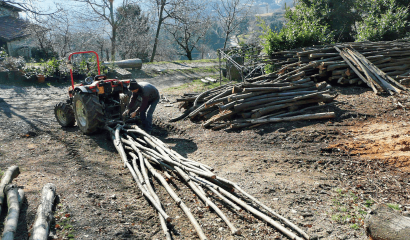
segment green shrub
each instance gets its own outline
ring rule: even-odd
[[[363,21],[356,23],[356,41],[388,41],[393,40],[404,37],[406,33],[406,27],[408,24],[407,19],[409,15],[407,8],[398,6],[397,5],[395,0],[388,0],[383,2],[373,1],[368,1],[368,13],[363,17]]]
[[[8,57],[7,51],[6,51],[4,47],[1,47],[0,50],[0,57],[3,58]]]
[[[333,33],[328,26],[321,18],[317,16],[317,9],[310,7],[303,3],[299,3],[292,11],[290,8],[286,8],[285,16],[288,21],[280,31],[274,31],[267,26],[264,22],[259,23],[264,33],[261,37],[265,40],[264,43],[265,51],[270,55],[274,52],[278,51],[303,47],[332,42],[334,38]],[[327,12],[326,7],[322,11]]]
[[[60,65],[61,65],[63,61],[61,60],[57,60],[56,58],[52,58],[52,59],[46,62],[45,65],[45,71],[46,75],[51,76],[58,75],[60,71]]]

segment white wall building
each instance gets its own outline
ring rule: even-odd
[[[20,18],[19,17],[19,12],[25,11],[20,8],[4,2],[0,0],[0,47],[5,47],[9,55],[14,57],[21,56],[28,58],[31,58],[31,50],[33,46],[33,39],[30,34],[28,30],[29,23]]]

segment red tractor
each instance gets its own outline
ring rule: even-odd
[[[122,121],[122,114],[126,107],[130,94],[127,87],[130,81],[130,80],[107,79],[106,75],[101,75],[100,70],[99,58],[97,53],[93,51],[87,51],[83,52],[75,52],[69,55],[68,60],[71,60],[72,55],[87,53],[93,53],[96,55],[98,71],[98,75],[91,77],[87,77],[84,82],[78,84],[74,84],[73,73],[70,67],[71,85],[68,90],[69,98],[66,102],[61,102],[56,105],[54,110],[55,116],[60,125],[64,127],[72,127],[76,123],[82,132],[86,134],[91,134],[104,127],[105,124],[114,121]]]

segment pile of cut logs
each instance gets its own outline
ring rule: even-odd
[[[252,83],[240,84],[230,84],[222,86],[194,96],[188,95],[176,101],[183,101],[185,105],[192,105],[180,116],[169,121],[176,121],[186,118],[204,120],[203,127],[211,127],[215,130],[226,128],[234,129],[259,125],[271,122],[292,121],[313,119],[334,118],[334,112],[327,112],[308,114],[305,112],[325,107],[324,103],[331,102],[335,96],[329,94],[330,90],[326,83],[316,84],[308,78],[299,79],[303,77],[302,74],[296,77],[292,76],[293,81],[286,82],[257,84]]]
[[[360,77],[352,65],[362,72],[360,65],[354,57],[344,56],[340,49],[344,50],[348,48],[356,54],[360,54],[375,66],[387,76],[405,85],[410,84],[410,41],[398,40],[396,41],[370,42],[356,42],[331,45],[315,46],[311,47],[278,52],[273,53],[269,63],[273,64],[278,68],[296,69],[302,67],[309,66],[305,71],[313,80],[318,81],[326,80],[332,83],[347,84],[355,84],[359,85],[364,84],[368,81]]]
[[[243,83],[234,84],[230,83],[198,94],[187,94],[177,99],[186,110],[183,114],[170,120],[172,122],[187,118],[200,120],[204,121],[203,127],[210,127],[215,130],[222,129],[231,129],[247,127],[253,127],[272,122],[334,118],[335,114],[331,112],[310,113],[311,111],[324,107],[336,97],[331,91],[331,87],[326,83],[353,84],[366,84],[376,93],[385,93],[393,95],[402,91],[408,91],[406,87],[397,80],[410,81],[410,72],[407,68],[410,61],[410,43],[397,41],[392,42],[364,43],[348,43],[341,45],[330,45],[285,51],[274,53],[270,61],[278,70],[272,73],[248,79]]]
[[[241,231],[237,229],[218,206],[218,201],[222,201],[237,211],[245,210],[271,225],[288,237],[295,240],[310,239],[308,235],[300,228],[265,205],[252,196],[247,193],[236,184],[228,180],[218,176],[214,173],[212,167],[182,156],[170,148],[160,140],[150,135],[135,125],[125,125],[119,124],[115,127],[105,126],[110,133],[112,140],[124,163],[124,166],[128,168],[142,193],[157,211],[163,230],[166,239],[172,239],[166,222],[172,222],[172,217],[166,213],[156,191],[159,189],[152,186],[151,178],[155,178],[169,194],[177,206],[181,208],[193,226],[200,239],[207,239],[207,237],[198,223],[195,217],[185,203],[183,199],[187,198],[187,196],[179,196],[172,186],[169,182],[177,177],[187,185],[203,202],[207,206],[213,210],[226,224],[230,228],[232,235],[240,235]]]
[[[16,185],[12,183],[13,179],[17,177],[20,173],[18,166],[10,166],[2,176],[0,184],[0,215],[1,213],[2,206],[6,201],[8,208],[7,216],[5,219],[3,233],[1,239],[4,240],[14,240],[19,220],[19,215],[22,204],[25,197],[24,191]],[[42,194],[42,200],[38,208],[30,239],[48,239],[50,225],[52,218],[53,206],[56,194],[56,188],[54,184],[48,183],[43,187]]]

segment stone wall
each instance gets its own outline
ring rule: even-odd
[[[13,41],[7,43],[8,52],[10,56],[16,57],[18,56],[22,56],[27,59],[31,58],[32,57],[31,53],[31,49],[34,47],[34,40],[32,37],[28,37],[26,38],[25,38]]]

